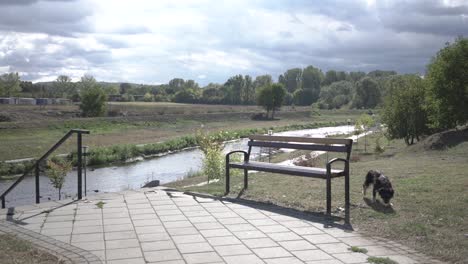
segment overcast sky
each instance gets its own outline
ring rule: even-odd
[[[290,68],[313,65],[323,70],[368,71],[376,69],[395,70],[401,73],[415,73],[424,74],[425,68],[431,57],[447,42],[451,42],[459,35],[468,36],[468,0],[333,0],[329,1],[297,0],[274,1],[270,0],[196,1],[156,0],[0,0],[0,72],[19,72],[23,80],[41,81],[54,80],[59,75],[69,75],[75,80],[85,74],[90,74],[100,81],[148,83],[152,84],[165,83],[175,77],[195,80],[203,85],[212,82],[224,83],[227,78],[236,74],[248,74],[252,76],[271,74],[276,79],[279,74]]]

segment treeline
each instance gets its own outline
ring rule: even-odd
[[[386,94],[383,105],[382,120],[387,126],[387,135],[391,138],[403,138],[408,145],[412,144],[423,135],[453,128],[467,124],[468,118],[468,38],[459,37],[453,44],[449,43],[434,56],[427,67],[427,75],[423,78],[413,75],[394,76],[386,82]]]
[[[395,71],[384,71],[378,70],[367,73],[363,72],[349,72],[332,70],[325,72],[313,66],[309,66],[305,68],[292,68],[281,74],[275,83],[271,75],[261,75],[254,78],[248,75],[236,75],[231,77],[223,84],[211,83],[203,87],[193,80],[186,80],[179,78],[174,78],[166,84],[154,85],[123,83],[114,83],[98,82],[99,87],[107,96],[108,100],[117,101],[177,102],[182,103],[224,104],[243,105],[253,105],[257,103],[257,96],[260,88],[277,83],[282,84],[286,91],[283,101],[283,105],[310,105],[316,103],[319,108],[326,109],[340,108],[345,105],[354,108],[374,108],[382,102],[382,97],[385,93],[385,82],[388,78],[397,74]],[[85,75],[80,82],[72,82],[69,76],[60,76],[53,82],[34,83],[20,80],[20,76],[16,73],[7,73],[0,76],[0,96],[17,96],[43,98],[67,98],[77,102],[81,100],[80,94],[86,81],[93,77]]]

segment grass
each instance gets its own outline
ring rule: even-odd
[[[347,249],[353,252],[361,253],[365,253],[364,254],[368,252],[368,250],[364,248],[356,247],[358,246],[353,246]]]
[[[370,263],[379,264],[397,264],[399,263],[387,257],[386,258],[378,257],[370,257],[366,260]]]
[[[363,233],[371,235],[380,234],[384,237],[399,241],[413,248],[446,261],[462,262],[468,258],[468,239],[464,236],[467,232],[468,206],[468,179],[465,174],[468,169],[468,141],[444,151],[425,151],[417,147],[408,147],[400,140],[388,141],[384,138],[380,138],[380,145],[385,151],[380,154],[374,154],[377,139],[381,135],[368,135],[368,153],[364,153],[363,140],[359,139],[359,144],[353,146],[351,169],[351,223]],[[325,212],[325,181],[321,180],[267,173],[252,173],[249,177],[249,189],[242,194],[242,198],[318,213]],[[379,169],[390,178],[396,192],[393,200],[394,208],[386,208],[379,201],[372,203],[371,194],[364,198],[361,193],[362,185],[366,172],[371,169]],[[332,180],[332,210],[336,215],[344,216],[340,208],[344,207],[344,182],[342,178]],[[204,186],[181,188],[187,185],[184,181],[168,184],[169,186],[186,190],[220,195],[224,193],[224,176],[220,182]],[[238,197],[244,183],[241,176],[231,178],[231,197]],[[275,161],[291,158],[302,153],[279,154],[272,159]],[[325,155],[321,155],[315,162],[317,166],[325,167]],[[195,185],[197,177],[191,177],[189,182]],[[204,181],[206,177],[199,177],[199,182]],[[330,152],[329,158],[336,157]]]
[[[103,209],[105,203],[101,201],[99,201],[99,202],[95,204],[98,208]]]
[[[5,264],[13,264],[22,263],[35,264],[58,263],[65,263],[59,259],[55,256],[37,249],[32,246],[29,242],[19,239],[15,236],[4,234],[0,234],[0,263]]]
[[[44,111],[31,107],[21,106],[20,111],[15,108],[11,110],[9,105],[5,111],[15,111],[15,116],[29,115],[31,111],[36,114],[23,122],[0,122],[0,161],[6,160],[35,157],[42,155],[66,133],[72,128],[90,129],[91,134],[83,136],[83,144],[91,148],[130,144],[145,144],[165,141],[193,134],[202,127],[209,132],[224,130],[230,130],[234,127],[239,130],[258,128],[265,128],[287,126],[294,124],[304,124],[328,122],[344,122],[348,119],[356,119],[361,111],[322,111],[320,115],[310,116],[310,111],[304,109],[296,111],[283,111],[278,114],[278,120],[268,121],[254,121],[250,119],[251,113],[240,112],[243,106],[223,106],[189,105],[171,104],[170,108],[176,111],[178,107],[184,109],[184,113],[175,115],[165,113],[161,115],[150,111],[156,111],[162,107],[158,102],[156,109],[146,105],[142,106],[138,103],[132,115],[126,117],[110,118],[74,118],[63,120],[59,118],[52,119],[46,111],[43,115],[34,112]],[[76,149],[76,140],[70,138],[55,153],[68,153]],[[230,113],[228,109],[233,109],[239,112]],[[52,111],[60,112],[59,108]],[[4,108],[0,104],[0,111]],[[257,112],[262,111],[255,107]],[[191,113],[187,109],[192,109]]]

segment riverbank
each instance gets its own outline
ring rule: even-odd
[[[466,171],[468,171],[468,142],[463,142],[442,151],[426,150],[418,146],[406,147],[403,141],[388,141],[379,133],[369,136],[367,152],[364,151],[363,140],[353,146],[351,169],[351,222],[354,228],[368,235],[377,235],[395,240],[445,261],[462,264],[468,257],[468,242],[466,238],[468,213],[468,200]],[[283,175],[259,172],[249,176],[249,189],[241,193],[243,178],[235,175],[231,180],[231,196],[255,201],[259,201],[316,213],[325,212],[325,181],[298,177],[288,177]],[[384,207],[379,203],[372,203],[369,194],[364,200],[361,191],[365,173],[371,169],[378,169],[390,178],[396,193],[392,202],[394,206],[390,209]],[[218,182],[203,186],[182,187],[189,185],[195,185],[206,180],[205,176],[199,176],[166,185],[184,191],[190,191],[222,196],[224,192],[224,176]],[[338,216],[342,215],[344,191],[344,183],[342,179],[332,180],[332,211]],[[278,154],[271,162],[278,162],[305,154],[298,152]],[[316,164],[325,164],[326,155],[313,160]],[[336,157],[330,153],[328,158]],[[379,148],[384,150],[375,152]]]
[[[224,131],[233,129],[240,130],[288,126],[295,124],[303,124],[331,122],[345,122],[349,119],[352,123],[365,111],[357,110],[325,110],[311,115],[310,108],[299,107],[295,110],[291,109],[279,112],[276,120],[251,120],[253,113],[259,113],[264,111],[258,108],[256,112],[235,112],[241,111],[241,107],[225,106],[217,106],[217,108],[211,108],[207,106],[195,106],[196,110],[190,113],[188,106],[182,105],[180,110],[176,105],[171,105],[170,111],[157,104],[151,104],[147,106],[142,106],[131,111],[131,115],[123,117],[75,118],[63,120],[58,117],[52,120],[43,120],[39,118],[32,118],[19,122],[0,122],[0,161],[11,160],[32,157],[39,157],[58,141],[66,132],[73,128],[88,129],[92,133],[83,137],[83,144],[88,146],[92,149],[98,147],[109,147],[115,145],[132,144],[136,145],[167,141],[193,134],[203,126],[204,130],[208,132]],[[76,151],[76,141],[72,138],[64,143],[56,152],[58,154]],[[14,114],[22,116],[39,110],[33,109],[22,109],[22,111]],[[59,109],[46,116],[50,119],[59,113]],[[163,112],[159,113],[150,114],[153,110]],[[200,108],[206,108],[205,112],[199,112]],[[231,108],[234,112],[227,112]],[[176,112],[184,110],[178,114]],[[1,106],[0,111],[3,115]]]
[[[197,144],[195,135],[191,134],[162,142],[143,144],[129,144],[90,148],[87,160],[90,167],[99,167],[120,164],[130,161],[137,162],[143,158],[150,158],[155,156],[159,156],[176,151],[188,148],[195,147]],[[227,141],[242,138],[254,134],[264,134],[271,130],[276,132],[296,130],[345,125],[347,121],[333,121],[329,122],[319,122],[266,127],[214,132],[210,134],[215,137],[217,141]],[[22,174],[35,160],[28,160],[22,162],[12,163],[4,162],[0,162],[0,176],[7,175]],[[66,158],[70,160],[75,164],[77,159],[76,152],[71,152]]]

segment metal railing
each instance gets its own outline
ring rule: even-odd
[[[35,169],[35,184],[36,204],[40,203],[40,190],[39,188],[40,164],[46,159],[60,146],[71,136],[76,133],[77,135],[77,183],[78,189],[77,193],[78,199],[82,199],[82,138],[82,134],[87,134],[91,133],[87,130],[76,129],[72,129],[66,134],[53,146],[41,157],[30,167],[25,171],[21,177],[20,177],[5,191],[0,196],[2,208],[6,208],[6,203],[5,196],[10,192],[30,173]]]

